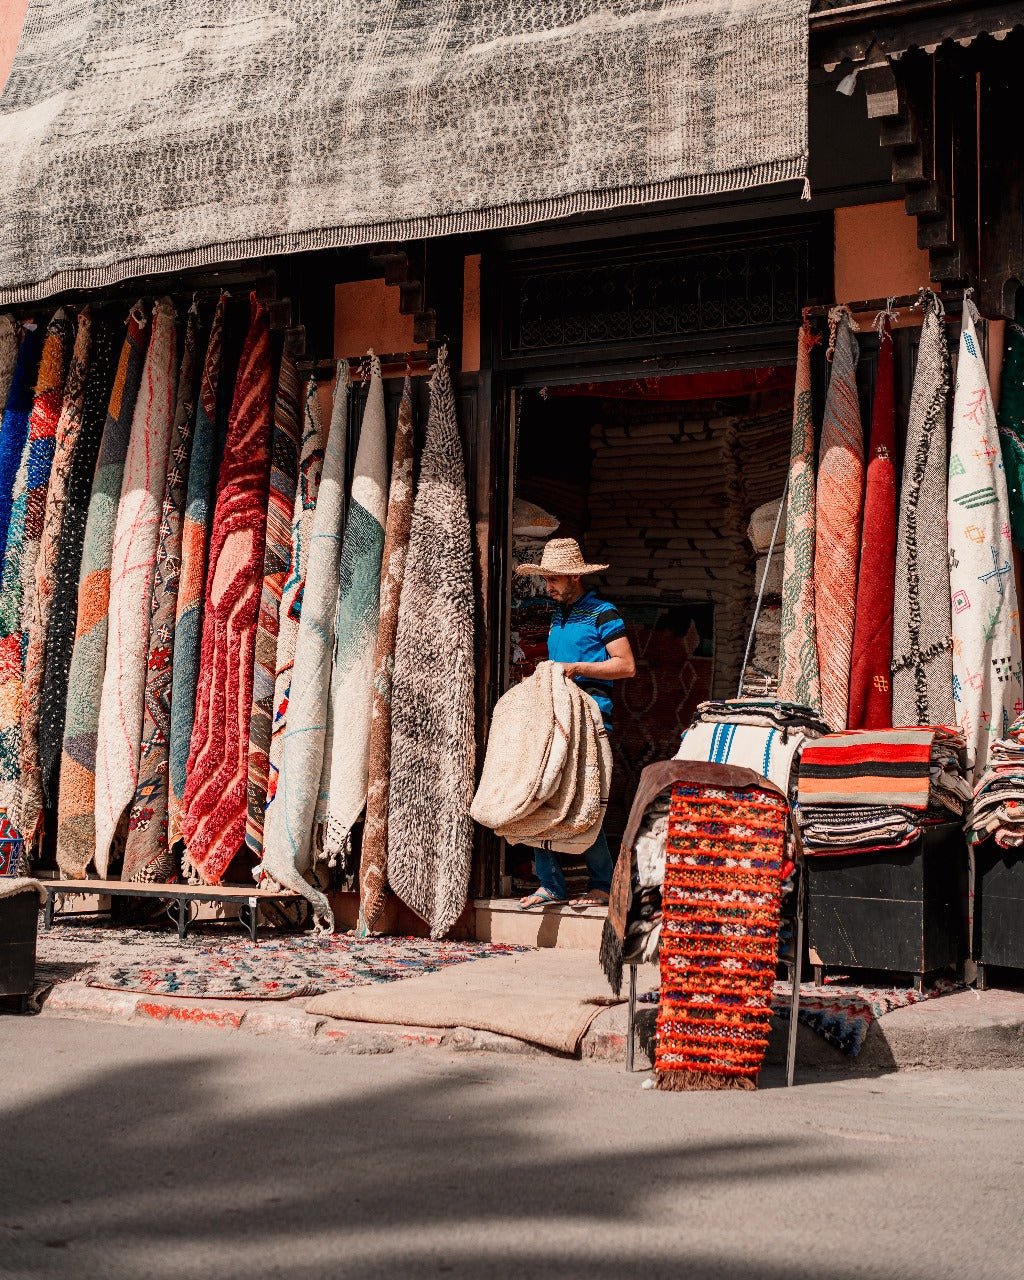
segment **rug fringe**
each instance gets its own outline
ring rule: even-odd
[[[602,969],[606,976],[615,995],[620,995],[622,987],[624,945],[610,920],[606,918],[603,927],[598,959]]]
[[[733,1075],[723,1075],[709,1072],[683,1071],[663,1071],[655,1071],[655,1084],[657,1089],[665,1091],[685,1091],[732,1090],[755,1091],[757,1087],[755,1078],[749,1076]]]

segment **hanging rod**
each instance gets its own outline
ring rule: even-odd
[[[382,367],[390,367],[431,360],[435,358],[428,349],[377,355]],[[323,376],[333,376],[339,360],[333,359],[304,359],[297,362],[296,367],[299,372]],[[346,358],[351,369],[360,369],[368,357],[366,356],[351,356]]]
[[[805,318],[826,317],[837,306],[846,306],[852,313],[884,311],[888,308],[905,310],[920,306],[922,299],[922,293],[916,293],[887,298],[886,297],[842,303],[824,304],[805,307],[802,313]],[[946,310],[962,309],[964,290],[934,293]]]

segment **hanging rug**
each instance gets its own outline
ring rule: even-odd
[[[50,935],[40,934],[40,960],[47,965],[79,963],[75,979],[94,987],[159,996],[267,1000],[310,996],[340,988],[390,982],[482,958],[510,954],[522,948],[498,944],[441,941],[409,937],[379,937],[360,939],[344,936],[297,935],[262,939],[256,944],[241,938],[210,946],[208,936],[180,944],[150,930],[116,930],[100,927],[55,926]]]

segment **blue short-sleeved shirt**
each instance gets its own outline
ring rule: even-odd
[[[626,629],[620,614],[614,606],[602,599],[593,591],[589,591],[567,608],[557,607],[552,618],[548,639],[548,656],[551,661],[565,663],[602,661],[608,658],[607,644],[626,635]],[[576,681],[584,691],[594,698],[601,710],[606,727],[611,729],[612,699],[612,681],[577,676]]]

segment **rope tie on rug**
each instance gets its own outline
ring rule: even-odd
[[[838,327],[841,320],[845,315],[852,330],[858,331],[858,327],[855,322],[849,306],[845,304],[841,304],[832,308],[828,313],[829,343],[826,353],[826,360],[831,363],[834,353]]]

